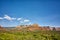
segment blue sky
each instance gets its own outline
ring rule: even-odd
[[[30,1],[24,0],[14,0],[16,1],[12,0],[0,0],[0,25],[1,25],[5,27],[12,26],[16,26],[22,24],[31,24],[36,23],[42,26],[49,26],[47,25],[52,26],[60,27],[60,1],[58,0],[28,0]]]

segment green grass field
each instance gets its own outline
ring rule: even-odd
[[[21,32],[13,31],[14,32],[8,31],[9,32],[5,31],[7,32],[0,31],[0,40],[60,40],[60,32],[54,31],[19,31]]]

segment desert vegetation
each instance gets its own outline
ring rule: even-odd
[[[6,30],[2,30],[2,29],[5,29],[5,28],[0,27],[1,30],[0,30],[0,40],[60,40],[60,31],[56,31],[55,28],[52,30],[49,29],[49,27],[48,28],[43,27],[43,28],[41,29],[42,28],[35,24],[31,26],[30,24],[28,27],[21,27],[19,28],[19,27],[16,27],[12,29],[6,29]],[[45,29],[47,29],[46,31]],[[30,26],[30,27],[29,26]],[[2,29],[1,28],[2,28]],[[44,29],[44,30],[43,29]]]
[[[9,31],[10,32],[5,31],[7,32],[0,31],[0,40],[60,40],[60,32],[58,31],[29,31],[23,30],[25,31],[16,32],[18,31],[14,32],[16,31],[13,32]]]

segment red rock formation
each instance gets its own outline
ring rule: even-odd
[[[46,31],[55,30],[55,31],[58,30],[60,30],[60,28],[57,28],[56,30],[52,27],[52,28],[48,26],[44,26],[42,27],[37,24],[33,24],[33,25],[22,26],[21,28],[21,26],[17,26],[16,29],[20,30],[21,29],[26,28],[26,29],[31,31],[38,30]]]
[[[42,30],[47,30],[47,31],[51,30],[50,27],[42,27]]]
[[[0,25],[0,31],[5,31],[7,30]]]
[[[60,31],[60,28],[59,27],[54,29],[56,29],[56,31]]]
[[[37,30],[41,30],[42,28],[38,26],[40,25],[37,24],[32,24],[34,25],[30,25],[30,26],[26,28],[31,31]]]

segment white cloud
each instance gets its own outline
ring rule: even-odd
[[[20,21],[20,23],[25,23],[22,21]]]
[[[12,20],[16,20],[16,18],[11,18]]]
[[[1,20],[4,18],[0,17],[0,21]]]
[[[0,17],[0,21],[1,19],[5,19],[10,21],[14,20],[19,21],[23,18],[17,18],[11,17],[7,15],[4,15],[4,17]]]
[[[10,20],[8,21],[16,20],[16,18],[13,18],[7,15],[4,15],[4,19]]]
[[[24,20],[24,22],[30,22],[30,20],[26,20],[28,19]]]
[[[6,19],[7,20],[12,21],[16,20],[14,21],[19,21],[21,23],[26,24],[24,23],[28,24],[32,24],[30,22],[30,20],[26,19],[25,20],[21,18],[17,18],[11,17],[7,15],[4,15],[4,17],[0,17],[0,20]]]
[[[17,18],[18,21],[22,19],[23,18]]]
[[[4,15],[4,18],[11,21],[12,19],[10,16],[6,15]]]

